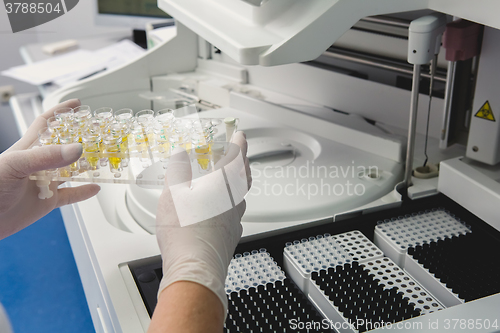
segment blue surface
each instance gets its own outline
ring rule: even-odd
[[[10,318],[15,333],[56,333],[82,333],[95,333],[80,279],[59,209],[57,209],[27,228],[7,238],[0,241],[0,301],[4,306]]]

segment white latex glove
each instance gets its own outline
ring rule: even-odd
[[[53,115],[54,110],[64,107],[76,107],[81,104],[77,98],[60,104],[36,118],[23,137],[5,152],[0,155],[0,240],[28,226],[47,214],[54,209],[64,205],[88,199],[98,193],[100,187],[95,184],[86,185],[73,188],[56,189],[62,182],[52,182],[49,189],[55,193],[50,199],[41,200],[38,196],[39,190],[34,181],[28,179],[30,174],[39,171],[67,166],[80,158],[82,153],[82,148],[81,144],[47,146],[34,149],[28,149],[38,138],[38,130],[47,126],[47,119]]]
[[[243,132],[235,132],[228,154],[216,164],[215,171],[192,182],[191,162],[185,151],[174,153],[169,162],[166,174],[166,185],[160,198],[157,213],[157,238],[163,261],[163,275],[158,294],[174,282],[187,281],[199,283],[214,292],[220,299],[224,308],[224,315],[227,311],[227,299],[225,291],[225,281],[229,264],[242,233],[241,219],[247,206],[242,196],[249,190],[251,183],[249,163],[246,156],[247,150],[246,138]],[[222,213],[214,216],[218,209],[222,209]]]

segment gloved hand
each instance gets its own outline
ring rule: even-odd
[[[74,162],[80,158],[82,153],[82,145],[78,144],[46,146],[35,149],[28,149],[38,138],[38,130],[47,126],[47,119],[53,115],[54,110],[64,107],[76,107],[81,104],[77,98],[60,104],[37,117],[24,136],[11,147],[0,155],[0,240],[28,226],[56,208],[65,205],[88,199],[98,193],[100,187],[95,184],[86,185],[73,188],[56,189],[62,182],[52,182],[50,188],[55,194],[49,199],[41,200],[38,196],[39,190],[34,181],[29,180],[29,175],[38,171],[66,166]]]
[[[246,156],[247,150],[246,138],[243,132],[235,132],[228,153],[215,165],[215,172],[192,181],[191,163],[185,151],[175,151],[170,159],[166,174],[166,184],[159,201],[156,220],[157,239],[161,251],[163,263],[163,275],[158,294],[174,282],[187,281],[199,283],[214,292],[222,302],[225,317],[227,309],[227,299],[224,286],[229,264],[242,233],[241,219],[247,206],[242,196],[249,190],[251,183],[249,162]]]

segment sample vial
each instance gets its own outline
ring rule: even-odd
[[[226,142],[230,142],[232,136],[236,130],[237,125],[237,121],[236,118],[230,117],[228,117],[224,119],[224,121],[226,128]]]
[[[121,160],[122,167],[127,167],[130,159],[129,156],[129,137],[131,137],[130,124],[126,123],[115,123],[110,126],[110,134],[118,138],[119,137],[122,141],[121,145],[122,161]]]
[[[94,134],[99,135],[104,132],[105,127],[106,127],[106,121],[100,118],[92,117],[88,122],[86,127],[88,132]]]
[[[73,119],[74,115],[74,111],[73,109],[68,107],[63,107],[65,108],[60,108],[54,111],[54,117],[58,120],[64,123],[70,123]]]
[[[156,112],[155,119],[158,123],[165,127],[170,128],[175,118],[174,115],[174,110],[170,109],[166,108],[168,109],[163,109]]]
[[[77,135],[72,131],[68,131],[60,134],[59,137],[60,144],[67,144],[78,143],[79,141],[79,136]],[[79,164],[78,160],[66,167],[62,168],[59,169],[59,172],[62,177],[69,177],[78,173],[79,168]]]
[[[182,130],[178,132],[179,136],[179,141],[178,145],[183,148],[185,149],[188,154],[190,153],[192,148],[191,137],[192,135],[190,130],[188,129],[182,129]]]
[[[171,140],[170,139],[171,143],[175,143],[175,147],[181,147],[185,149],[189,154],[191,150],[191,141],[190,139],[193,128],[192,126],[193,124],[192,120],[188,119],[176,119],[174,122],[173,127],[175,135],[174,136],[175,140]]]
[[[113,109],[109,107],[101,107],[103,108],[96,109],[94,112],[94,116],[97,120],[99,124],[101,129],[103,129],[112,122],[113,118]]]
[[[138,112],[137,111],[136,118],[137,122],[143,126],[146,127],[151,126],[153,122],[154,118],[154,111],[149,109],[145,109],[147,110],[142,110]]]
[[[139,124],[143,127],[145,134],[145,140],[150,142],[154,142],[154,129],[153,131],[154,123],[154,111],[152,110],[146,109],[148,110],[142,110],[137,113],[136,116],[137,123]]]
[[[133,123],[130,129],[132,137],[137,149],[139,152],[144,150],[147,149],[147,139],[146,132],[142,125],[138,123]],[[128,143],[131,144],[131,142]]]
[[[158,151],[162,156],[163,159],[169,157],[167,156],[170,152],[170,148],[169,137],[168,129],[166,129],[160,124],[156,124],[154,128],[155,139],[156,147]]]
[[[124,108],[113,112],[114,118],[117,123],[128,124],[134,121],[134,119],[133,110],[129,108]]]
[[[178,134],[174,132],[170,136],[169,134],[168,141],[169,141],[171,150],[173,150],[176,148],[180,147],[180,138],[179,134]]]
[[[101,136],[97,134],[88,132],[83,135],[82,140],[83,147],[84,153],[85,158],[89,165],[91,170],[96,170],[99,168],[100,152]]]
[[[193,134],[191,142],[192,142],[192,149],[194,149],[195,155],[199,165],[203,171],[207,171],[209,168],[210,156],[209,156],[211,144],[212,142],[208,141],[203,134]]]
[[[46,127],[44,127],[38,131],[38,136],[40,145],[44,146],[47,145],[53,145],[58,143],[58,138],[56,134],[52,132]]]
[[[128,137],[130,133],[130,128],[128,124],[124,123],[114,123],[110,125],[109,124],[108,130],[107,132],[111,135],[115,137],[119,137],[122,138],[122,145],[124,150],[128,149]]]
[[[82,142],[81,137],[85,129],[88,125],[88,123],[92,117],[91,108],[87,105],[82,105],[74,109],[74,117],[73,122],[74,126],[78,127],[79,142],[81,143]]]
[[[73,109],[74,113],[74,118],[77,119],[89,119],[93,116],[92,115],[91,109],[89,105],[82,105]]]
[[[55,132],[51,132],[46,126],[38,131],[38,136],[40,145],[45,146],[58,144],[59,142],[59,138]],[[45,173],[50,176],[52,175],[56,175],[58,168],[53,168],[55,169],[47,169]],[[45,174],[43,171],[38,173],[39,174]]]
[[[121,137],[117,137],[112,135],[108,135],[103,138],[104,150],[105,156],[108,158],[111,172],[115,173],[119,173],[121,171],[122,151],[122,147],[121,145],[122,141]]]
[[[51,117],[47,120],[47,124],[48,130],[56,135],[58,135],[63,132],[66,131],[66,125],[60,120],[55,117]]]

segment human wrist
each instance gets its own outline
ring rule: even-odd
[[[193,282],[201,285],[207,288],[217,296],[221,302],[225,316],[227,312],[228,303],[225,291],[225,280],[227,273],[227,267],[223,270],[215,268],[218,266],[195,257],[186,258],[185,257],[181,260],[177,260],[177,262],[168,261],[163,263],[163,276],[159,286],[158,297],[159,298],[162,292],[174,283],[184,281]]]

